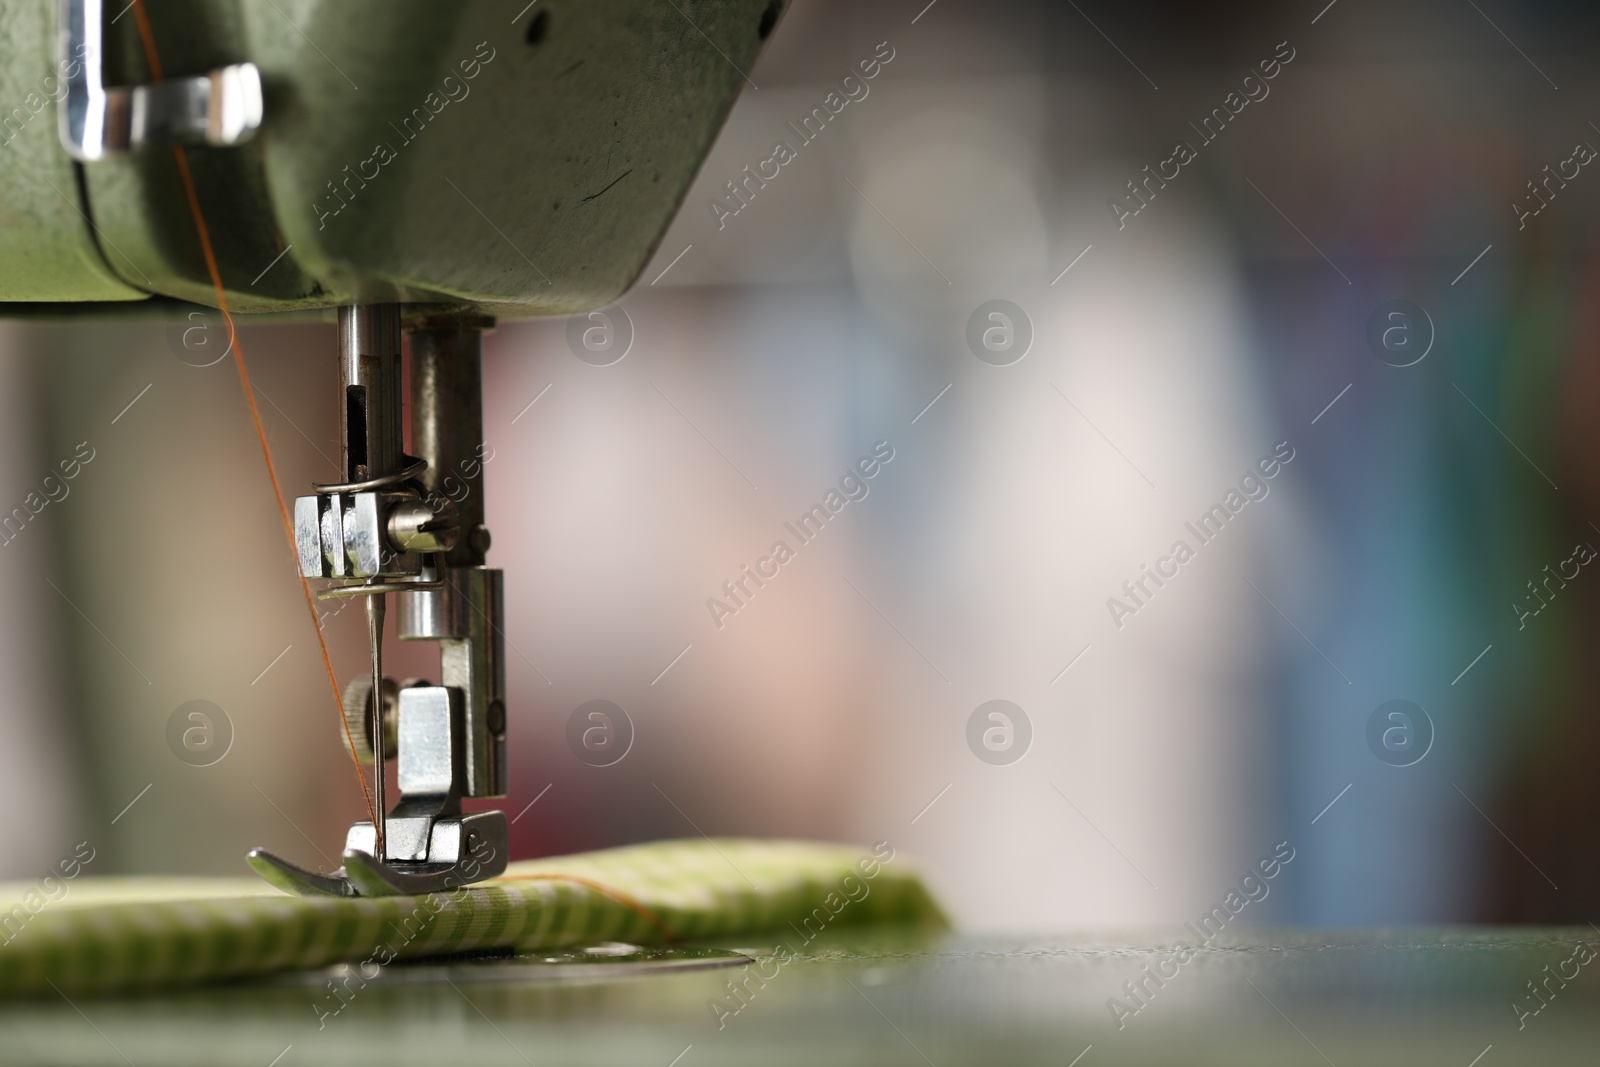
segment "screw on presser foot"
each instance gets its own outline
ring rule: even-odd
[[[372,672],[347,686],[343,700],[343,742],[374,771],[375,820],[353,823],[347,835],[341,868],[326,874],[309,871],[259,848],[248,853],[248,864],[265,880],[287,891],[309,895],[378,896],[437,892],[471,884],[504,872],[508,856],[508,823],[503,811],[463,813],[461,800],[504,796],[506,771],[502,573],[483,565],[488,536],[459,537],[460,530],[483,531],[481,333],[492,323],[476,317],[422,315],[411,320],[412,442],[420,456],[405,453],[401,423],[401,316],[399,304],[341,308],[339,330],[345,482],[322,486],[294,503],[296,546],[303,577],[332,580],[320,597],[366,596]],[[398,596],[398,637],[439,643],[442,684],[409,681],[401,687],[383,676],[382,647],[387,598]],[[399,800],[388,808],[385,763],[396,759]]]

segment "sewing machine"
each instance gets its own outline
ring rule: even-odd
[[[372,770],[375,819],[351,826],[339,871],[319,874],[257,849],[249,862],[267,880],[298,893],[349,895],[422,894],[496,875],[507,863],[507,819],[502,811],[462,812],[462,799],[506,796],[508,707],[504,687],[501,571],[486,565],[491,542],[484,516],[481,338],[497,319],[582,312],[615,300],[644,268],[782,10],[782,0],[721,0],[691,4],[541,0],[519,4],[367,0],[291,0],[233,5],[204,0],[105,5],[102,0],[5,3],[9,55],[0,70],[0,173],[11,199],[0,235],[0,296],[13,311],[185,312],[198,303],[245,315],[337,317],[343,476],[292,501],[292,529],[300,572],[326,596],[366,599],[372,669],[344,689],[342,742]],[[440,680],[397,683],[383,675],[383,624],[392,595],[401,639],[439,644]],[[404,443],[402,349],[410,338],[410,450]],[[393,758],[399,799],[390,808],[384,763]]]

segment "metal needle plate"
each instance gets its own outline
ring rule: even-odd
[[[433,985],[447,983],[504,983],[594,981],[637,975],[744,966],[754,962],[752,956],[732,950],[687,946],[646,947],[619,942],[607,942],[582,948],[391,963],[381,968],[377,976],[369,979],[351,963],[284,976],[280,984],[322,986],[330,979],[337,982],[353,976],[388,986]]]

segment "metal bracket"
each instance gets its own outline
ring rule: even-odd
[[[493,567],[457,567],[435,561],[433,573],[439,579],[436,588],[403,591],[399,597],[398,636],[403,640],[431,640],[440,643],[442,684],[459,690],[464,698],[465,766],[462,796],[479,798],[505,795],[507,778],[505,669],[504,664],[503,572]]]
[[[356,822],[344,839],[344,865],[329,875],[306,870],[258,848],[249,855],[250,864],[264,879],[281,888],[302,894],[369,897],[438,892],[490,878],[505,870],[509,829],[504,811],[461,812],[465,749],[461,739],[463,724],[461,690],[438,685],[401,689],[399,713],[400,801],[385,819],[383,854],[378,853],[378,835],[371,822]]]
[[[451,862],[387,863],[374,858],[374,834],[371,822],[359,822],[351,825],[340,869],[328,875],[306,870],[260,848],[249,851],[246,862],[266,881],[287,892],[307,896],[369,897],[420,894],[454,890],[504,873],[508,857],[508,824],[504,812],[486,811],[434,820],[431,835],[437,851],[453,857]]]
[[[58,112],[60,140],[69,154],[80,162],[93,162],[124,153],[147,142],[235,145],[248,139],[259,129],[263,114],[263,96],[259,69],[252,63],[231,64],[198,76],[169,78],[157,83],[124,87],[105,87],[102,70],[104,15],[103,0],[59,0],[58,56],[67,91]]]
[[[376,896],[444,891],[494,876],[506,869],[509,827],[503,811],[462,813],[459,806],[464,783],[463,702],[460,690],[442,686],[420,686],[400,690],[398,715],[400,801],[387,816],[383,852],[380,856],[375,829],[370,821],[355,822],[348,830],[341,869],[326,875],[308,871],[258,848],[248,855],[249,863],[262,877],[281,888],[306,895]]]

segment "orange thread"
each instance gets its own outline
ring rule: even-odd
[[[164,75],[154,42],[154,36],[141,0],[134,0],[133,9],[142,46],[152,78],[156,82],[164,81]]]
[[[298,559],[293,526],[278,477],[248,371],[236,333],[213,247],[183,147],[174,144],[173,152],[219,307],[227,328],[230,346],[264,460],[274,496],[290,546],[292,558]],[[368,812],[374,826],[379,825],[372,795],[361,767],[348,723],[345,719],[339,688],[308,580],[301,574],[299,580],[312,621],[342,727]],[[163,74],[150,25],[141,0],[133,0],[133,11],[144,52],[154,82],[163,81]],[[377,763],[376,773],[382,773],[382,764]]]
[[[644,919],[661,934],[664,940],[671,941],[679,940],[678,935],[657,917],[651,909],[626,894],[593,880],[579,876],[555,873],[535,873],[535,874],[501,875],[490,884],[512,881],[564,881],[582,885],[624,905]]]

